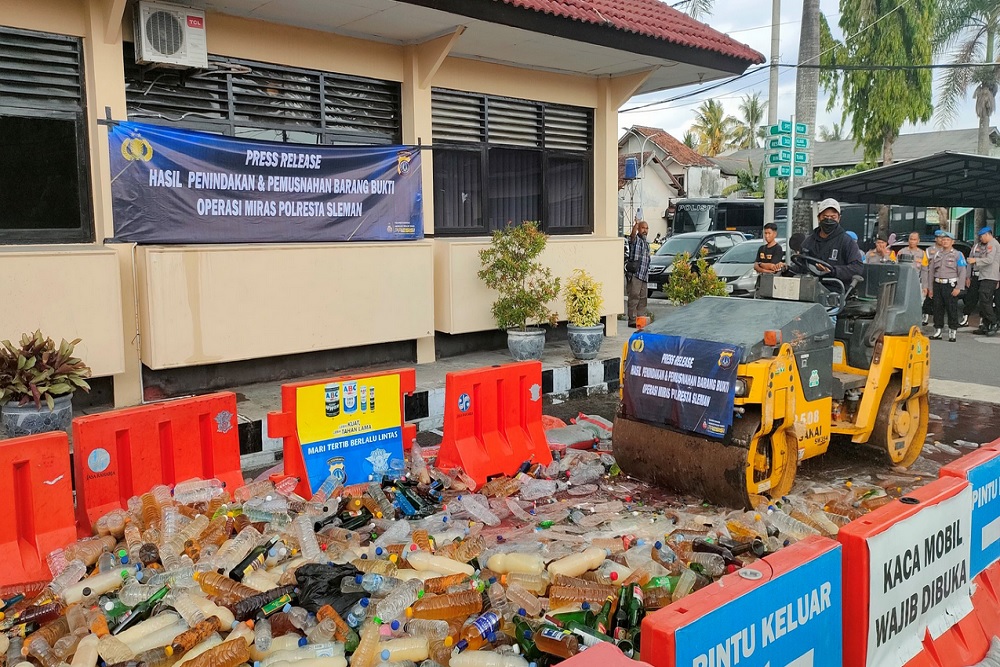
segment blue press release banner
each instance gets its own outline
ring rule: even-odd
[[[735,382],[743,347],[663,334],[637,332],[630,338],[623,376],[625,385],[624,400],[628,414],[648,422],[669,424],[679,428],[717,438],[724,438],[728,429],[732,425],[735,394]]]
[[[676,631],[676,667],[842,667],[842,589],[841,546],[837,546],[712,611]]]
[[[420,149],[412,146],[336,147],[244,140],[201,132],[122,121],[109,128],[115,241],[164,244],[187,243],[323,242],[421,239],[423,235]]]
[[[967,476],[972,488],[973,500],[971,526],[970,557],[970,566],[969,579],[973,578],[993,563],[1000,559],[1000,457],[992,459],[969,470]]]

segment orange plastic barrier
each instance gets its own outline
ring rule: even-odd
[[[386,447],[391,451],[399,435],[403,448],[409,448],[416,436],[416,425],[405,423],[404,396],[413,394],[416,387],[415,369],[410,368],[300,382],[281,385],[282,410],[268,414],[268,436],[283,439],[284,474],[296,477],[300,480],[295,492],[308,500],[330,474],[341,471],[347,484],[366,482],[357,472],[366,466],[371,469],[369,454],[358,450],[379,446],[362,440],[367,437],[388,438]],[[375,387],[379,388],[377,398],[370,398]]]
[[[949,667],[974,664],[983,658],[990,643],[972,609],[969,564],[971,528],[972,489],[966,480],[945,476],[842,527],[838,537],[843,547],[844,602],[844,665],[876,667]]]
[[[51,578],[45,558],[52,551],[74,541],[76,537],[73,513],[72,479],[68,436],[63,431],[0,441],[0,503],[3,507],[0,520],[0,585],[17,584]]]
[[[642,662],[629,658],[615,645],[608,642],[601,642],[560,663],[564,667],[651,667],[648,663]]]
[[[716,667],[720,665],[764,665],[798,667],[839,667],[853,663],[842,661],[841,549],[838,542],[814,535],[777,552],[646,617],[642,624],[641,658],[655,667]]]
[[[542,423],[542,365],[537,360],[451,373],[446,376],[444,434],[436,466],[442,469],[461,468],[479,484],[484,484],[490,476],[502,474],[513,475],[525,461],[546,465],[552,461]]]
[[[245,484],[241,472],[237,419],[236,396],[231,391],[146,405],[76,418],[73,422],[75,480],[77,496],[77,518],[80,534],[90,534],[93,523],[110,510],[124,507],[131,496],[143,493],[158,484],[170,485],[192,478],[219,478],[231,491]]]

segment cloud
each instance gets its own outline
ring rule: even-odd
[[[745,77],[711,90],[704,90],[719,83],[709,82],[633,97],[619,111],[619,126],[644,125],[663,128],[680,139],[693,121],[696,109],[706,100],[715,99],[721,102],[728,113],[736,116],[742,96],[758,91],[766,100],[769,87],[769,68],[764,67]],[[770,58],[771,28],[771,13],[766,3],[750,3],[745,0],[716,0],[713,14],[705,20],[714,28],[752,47]],[[786,0],[782,3],[781,14],[779,63],[797,63],[802,4],[794,0]],[[796,70],[782,67],[779,71],[778,117],[787,119],[794,111]],[[841,110],[837,104],[832,112],[825,111],[829,95],[821,89],[819,95],[816,126],[830,126],[841,121]],[[959,107],[951,128],[971,128],[979,126],[972,100],[967,98]],[[820,0],[821,8],[830,23],[835,36],[842,38],[837,22],[839,18],[839,0]],[[683,95],[692,95],[684,99],[635,111],[625,111],[637,106]],[[935,130],[936,117],[927,125],[903,127],[902,133]],[[748,6],[754,7],[756,11],[748,11]],[[935,84],[937,90],[938,73]]]

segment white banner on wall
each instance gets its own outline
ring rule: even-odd
[[[870,560],[870,590],[867,665],[883,667],[901,667],[921,650],[921,642],[927,630],[936,638],[972,610],[970,564],[972,490],[968,487],[954,497],[923,509],[918,513],[868,540]]]

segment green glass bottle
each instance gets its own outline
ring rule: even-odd
[[[678,576],[670,575],[651,578],[642,588],[648,590],[656,588],[663,588],[672,593],[679,578]]]
[[[111,634],[116,635],[138,624],[147,619],[151,616],[153,609],[159,601],[165,597],[169,591],[169,587],[165,585],[155,593],[148,599],[136,605],[132,609],[121,615]]]
[[[603,634],[608,634],[610,626],[611,616],[611,610],[615,600],[614,597],[609,595],[601,608],[594,617],[592,623],[586,624]]]
[[[251,550],[243,560],[230,571],[229,577],[237,582],[241,582],[244,577],[263,566],[267,558],[269,551],[278,543],[279,537],[273,537]]]
[[[542,655],[535,644],[534,639],[534,632],[531,626],[523,616],[515,615],[513,618],[513,623],[516,629],[515,640],[520,649],[522,655],[529,661],[537,661]]]
[[[568,622],[574,621],[587,626],[594,626],[595,615],[589,603],[585,601],[581,605],[581,610],[546,614],[544,618],[559,627],[565,627]]]

